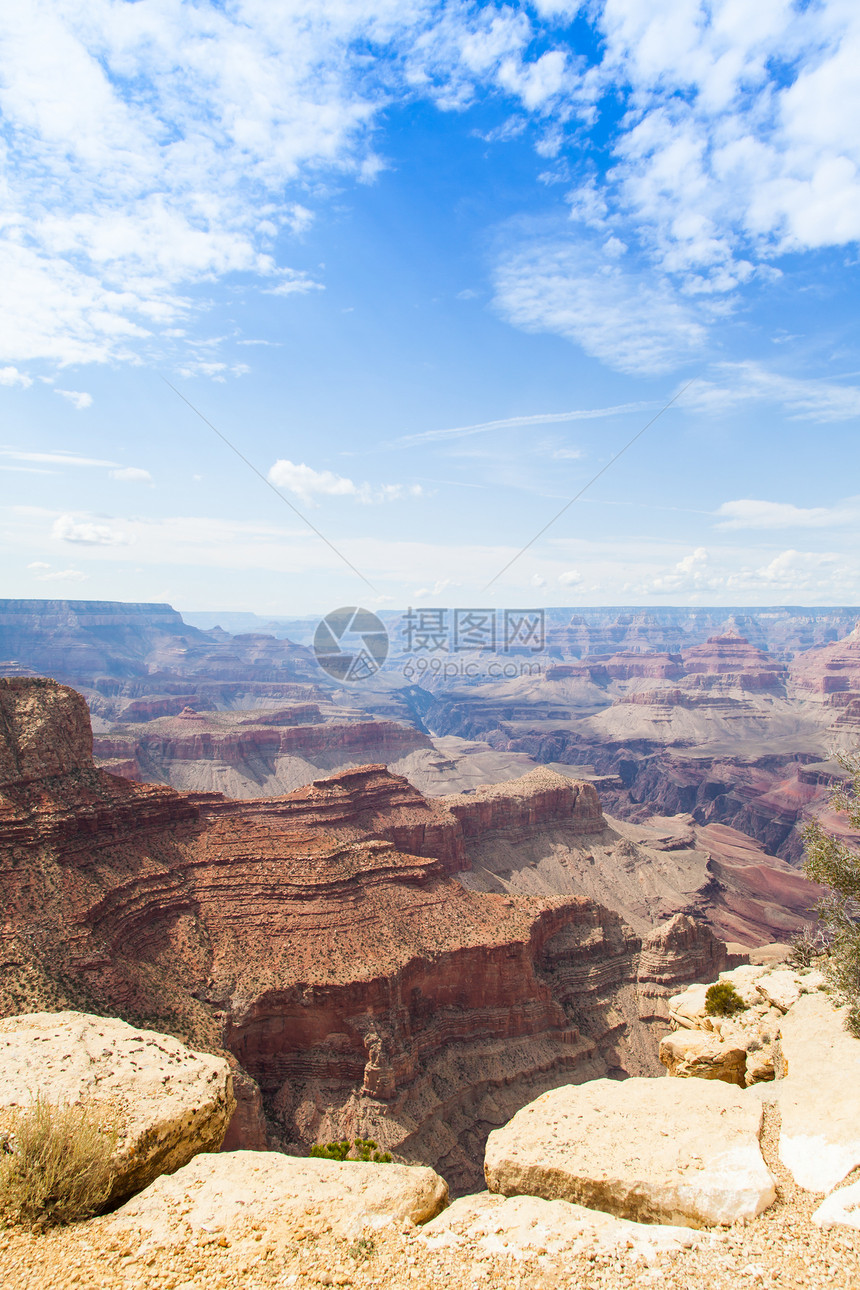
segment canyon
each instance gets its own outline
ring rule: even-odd
[[[681,984],[727,966],[727,948],[704,923],[677,912],[667,924],[638,933],[614,911],[583,894],[552,896],[471,888],[472,856],[493,837],[512,843],[559,828],[573,845],[615,844],[594,787],[539,767],[512,784],[431,800],[381,764],[341,772],[279,797],[246,800],[134,782],[94,766],[88,708],[79,693],[50,680],[14,677],[0,681],[0,876],[3,892],[1,1013],[72,1009],[124,1017],[232,1059],[244,1128],[274,1146],[302,1152],[318,1139],[370,1135],[401,1158],[438,1165],[456,1191],[476,1185],[485,1135],[545,1089],[602,1075],[657,1074],[656,1041],[667,1030],[667,998]]]

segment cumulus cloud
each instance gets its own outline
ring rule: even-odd
[[[153,337],[179,331],[194,314],[188,287],[229,274],[247,274],[279,296],[307,292],[320,286],[306,272],[279,261],[279,243],[306,230],[314,212],[295,198],[326,173],[370,182],[384,164],[372,147],[375,118],[390,102],[423,96],[445,109],[466,107],[480,91],[501,92],[525,112],[567,117],[581,97],[579,72],[560,45],[531,54],[535,21],[524,9],[422,0],[363,0],[347,5],[306,0],[238,0],[229,7],[206,0],[192,6],[179,0],[118,7],[110,0],[93,0],[86,6],[5,6],[0,19],[7,181],[0,264],[8,304],[0,328],[0,356],[10,362],[46,358],[60,364],[136,360]]]
[[[568,570],[558,575],[558,582],[564,586],[576,586],[581,584],[583,580],[583,575],[576,570]]]
[[[7,365],[0,368],[0,385],[9,387],[17,385],[27,388],[33,384],[32,380],[27,374],[20,372],[14,365]]]
[[[420,485],[385,484],[381,485],[359,483],[328,470],[319,471],[302,463],[294,463],[286,459],[278,459],[269,470],[268,477],[271,483],[296,495],[307,505],[314,505],[319,497],[351,497],[364,504],[375,504],[422,496],[423,491]]]
[[[107,546],[128,545],[131,539],[127,534],[95,519],[69,513],[57,517],[52,528],[52,537],[68,543],[91,546]]]

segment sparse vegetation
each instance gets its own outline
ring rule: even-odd
[[[706,1013],[711,1016],[733,1016],[746,1009],[746,1005],[732,984],[726,981],[721,981],[713,984],[708,989],[705,996],[705,1005]]]
[[[346,1139],[325,1143],[317,1143],[311,1148],[310,1157],[342,1161],[351,1160],[378,1163],[389,1163],[393,1159],[389,1153],[380,1151],[376,1142],[371,1139],[356,1138],[352,1142]]]
[[[115,1176],[112,1158],[118,1135],[117,1127],[100,1109],[88,1104],[56,1106],[39,1094],[30,1106],[5,1117],[4,1129],[0,1135],[0,1225],[19,1225],[38,1227],[66,1224],[89,1217],[101,1209],[109,1197]]]
[[[825,927],[807,924],[791,940],[791,951],[788,959],[789,965],[797,969],[805,970],[813,966],[816,962],[829,953],[833,938]]]
[[[818,820],[813,820],[805,827],[806,871],[809,877],[828,889],[818,908],[819,918],[829,941],[822,965],[836,993],[848,1007],[847,1028],[860,1039],[860,853],[824,828]],[[831,796],[831,805],[836,811],[846,814],[852,831],[860,831],[860,753],[837,758],[849,777]]]
[[[361,1237],[348,1247],[348,1254],[357,1261],[367,1261],[374,1252],[376,1247],[373,1237]]]

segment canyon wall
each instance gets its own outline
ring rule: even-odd
[[[503,792],[434,803],[380,765],[344,772],[282,797],[242,801],[126,781],[93,766],[86,706],[77,694],[53,682],[12,678],[0,682],[0,888],[3,910],[0,1009],[7,1013],[70,1006],[128,1017],[216,1051],[228,1050],[263,1091],[270,1135],[300,1151],[316,1140],[350,1134],[370,1135],[403,1157],[437,1164],[459,1189],[478,1185],[485,1134],[542,1089],[607,1073],[656,1073],[655,1038],[662,1031],[652,989],[676,987],[702,962],[725,963],[725,947],[698,923],[679,949],[671,938],[642,954],[642,941],[618,916],[585,896],[550,898],[471,891],[457,877],[469,869],[468,848],[484,819],[499,829],[504,817]],[[556,784],[543,771],[511,794],[513,829],[594,824],[600,811],[590,785]]]

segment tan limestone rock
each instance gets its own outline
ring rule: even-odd
[[[844,1029],[845,1009],[835,1007],[824,993],[803,994],[782,1020],[781,1047],[786,1077],[772,1085],[772,1095],[778,1098],[781,1113],[780,1158],[800,1186],[813,1192],[829,1192],[860,1163],[860,1042]]]
[[[785,1014],[797,1002],[801,994],[801,983],[799,974],[788,969],[770,972],[757,980],[755,984],[758,993],[768,1002]]]
[[[119,1020],[74,1012],[30,1014],[0,1019],[0,1128],[12,1110],[26,1108],[38,1094],[54,1104],[91,1102],[116,1118],[120,1130],[115,1157],[117,1175],[112,1196],[115,1200],[141,1190],[161,1174],[177,1169],[198,1153],[218,1151],[235,1107],[229,1066],[224,1059],[190,1049],[172,1037],[137,1028]]]
[[[636,1221],[674,1223],[694,1227],[728,1223],[763,1212],[775,1199],[775,1186],[760,1152],[761,1105],[745,1093],[718,1080],[632,1079],[622,1081],[600,1080],[550,1091],[517,1113],[507,1125],[489,1135],[485,1159],[485,1174],[489,1190],[507,1195],[523,1194],[570,1201]]]
[[[701,1031],[676,1031],[662,1039],[659,1046],[659,1058],[670,1076],[684,1078],[698,1078],[720,1080],[741,1087],[745,1087],[746,1067],[746,1051],[745,1046],[723,1042],[717,1036]]]
[[[422,1239],[433,1249],[461,1246],[477,1249],[483,1256],[508,1255],[518,1259],[548,1255],[555,1257],[586,1254],[624,1255],[655,1264],[661,1255],[692,1246],[701,1240],[699,1234],[687,1227],[633,1222],[562,1200],[547,1200],[530,1196],[505,1197],[494,1193],[484,1192],[459,1198],[423,1228]]]
[[[860,1230],[860,1180],[846,1187],[832,1192],[812,1214],[812,1221],[818,1226],[825,1229],[837,1226],[843,1226]]]
[[[216,1234],[232,1240],[255,1228],[265,1228],[270,1240],[291,1240],[299,1230],[307,1236],[331,1231],[342,1237],[357,1237],[365,1226],[405,1220],[420,1224],[435,1216],[447,1202],[448,1190],[445,1181],[429,1167],[299,1158],[272,1152],[237,1151],[196,1157],[173,1175],[161,1177],[111,1216],[107,1227],[118,1234],[131,1229],[146,1233],[160,1245],[183,1244],[194,1234]]]

